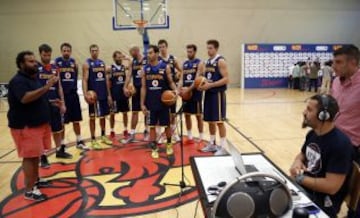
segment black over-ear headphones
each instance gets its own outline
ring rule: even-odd
[[[329,103],[329,99],[327,95],[321,95],[320,97],[321,103],[321,107],[318,114],[318,119],[323,122],[324,122],[330,119],[330,117],[331,117],[329,112],[328,111]]]

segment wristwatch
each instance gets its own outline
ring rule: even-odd
[[[297,184],[301,185],[305,177],[305,175],[301,173],[301,174],[296,175],[295,180]]]

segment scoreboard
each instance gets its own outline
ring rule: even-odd
[[[342,44],[242,44],[242,57],[241,70],[242,68],[241,81],[242,87],[249,88],[272,88],[287,87],[288,82],[288,78],[290,71],[290,67],[299,61],[313,61],[317,59],[322,63],[331,59],[333,51],[344,45]]]

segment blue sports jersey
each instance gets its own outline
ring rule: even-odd
[[[205,76],[208,82],[210,83],[218,81],[223,78],[220,72],[219,68],[218,63],[220,59],[225,59],[221,56],[218,56],[212,63],[210,58],[206,61],[205,70]],[[227,85],[223,85],[223,86],[212,88],[207,90],[207,91],[212,92],[217,92],[224,91],[227,89]]]
[[[123,89],[125,83],[126,75],[126,67],[123,65],[117,65],[113,64],[111,65],[110,80],[111,87],[110,89],[113,100],[117,100],[126,98],[124,94]]]
[[[192,60],[188,60],[183,63],[183,85],[184,87],[188,87],[192,85],[196,77],[196,76],[198,70],[198,66],[201,61],[201,60],[196,58]],[[197,90],[197,89],[192,90],[193,94],[191,100],[192,101],[200,101],[202,98],[202,92]]]
[[[131,71],[133,81],[133,85],[137,88],[141,87],[141,70],[146,63],[146,58],[141,59],[143,60],[138,60],[134,58],[132,61],[132,73]]]
[[[64,94],[76,93],[78,91],[77,90],[78,68],[77,68],[75,59],[71,58],[67,59],[67,60],[62,57],[59,57],[55,59],[55,63],[59,70],[60,78]]]
[[[172,78],[174,82],[176,81],[175,77],[176,73],[175,66],[175,57],[173,55],[169,55],[168,59],[165,59],[159,56],[159,60],[167,64],[168,65],[169,65],[171,72]]]
[[[88,60],[87,58],[87,62],[89,66],[88,87],[88,90],[93,90],[96,92],[98,101],[99,100],[106,100],[108,95],[107,90],[106,80],[105,63],[101,60],[99,59],[93,60],[89,58]]]
[[[42,86],[46,85],[48,80],[53,77],[53,76],[58,75],[58,70],[55,64],[51,64],[43,65],[39,62],[38,63],[38,71],[37,77],[42,85]],[[59,99],[60,97],[58,92],[59,88],[59,83],[57,82],[51,87],[50,88],[46,95],[46,96],[48,99],[49,100]]]
[[[166,63],[162,62],[160,62],[155,66],[151,66],[153,65],[148,64],[144,66],[144,70],[146,82],[146,97],[145,101],[146,107],[150,110],[158,110],[163,108],[164,107],[162,103],[161,102],[161,97],[162,93],[166,90],[167,85],[166,74]]]

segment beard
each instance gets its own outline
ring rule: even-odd
[[[24,68],[24,72],[31,76],[32,76],[38,73],[38,69],[35,65],[35,67],[26,67]]]
[[[305,115],[303,118],[302,127],[303,129],[310,126],[309,125],[309,124],[307,119]]]
[[[122,64],[122,61],[115,61],[115,64],[119,66]]]

